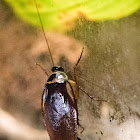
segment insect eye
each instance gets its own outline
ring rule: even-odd
[[[52,69],[52,72],[60,71],[64,72],[64,69],[62,67],[58,66],[54,66]]]

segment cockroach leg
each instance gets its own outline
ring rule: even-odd
[[[83,51],[84,51],[84,47],[83,47],[79,58],[76,63],[74,67],[74,76],[76,84],[78,84],[78,79],[76,71],[76,69],[82,57]],[[78,100],[79,96],[79,87],[77,85],[75,92],[75,99]]]
[[[35,63],[35,65],[38,65],[47,76],[49,76],[47,72],[39,63]]]
[[[84,129],[85,130],[83,126],[81,124],[77,125],[82,128],[82,129],[80,133],[83,133]]]
[[[75,71],[82,57],[83,51],[84,51],[84,47],[83,47],[79,58],[76,63],[74,67]]]
[[[81,140],[78,136],[77,139],[77,140]]]
[[[78,101],[79,95],[79,87],[78,87],[76,82],[72,80],[67,81],[73,86],[77,86],[76,87],[74,94],[75,92],[74,97],[76,100],[77,101]]]
[[[79,58],[76,63],[74,67],[74,76],[76,83],[78,83],[78,79],[76,78],[78,78],[76,73],[76,69],[82,57],[83,51],[84,51],[84,47],[83,47]]]
[[[81,79],[89,84],[93,85],[101,89],[102,90],[103,90],[109,93],[114,94],[109,90],[100,86],[92,81],[88,80],[81,76],[76,74],[76,76],[80,79]],[[73,74],[75,73],[70,70],[68,72],[67,70],[67,74],[69,72]]]
[[[97,101],[101,101],[108,102],[108,100],[98,99],[92,97],[94,96],[92,96],[80,86],[78,85],[77,85],[81,91],[82,91],[92,100]]]

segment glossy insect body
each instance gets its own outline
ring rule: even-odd
[[[74,96],[74,92],[72,87],[68,79],[67,75],[63,72],[63,68],[61,67],[53,67],[52,69],[53,73],[49,78],[45,86],[45,87],[42,98],[42,108],[43,120],[46,127],[51,140],[77,140],[77,124],[78,120],[77,116],[77,104]]]
[[[77,125],[79,125],[80,127],[78,120],[78,114],[77,103],[79,96],[79,89],[89,96],[91,99],[96,100],[91,96],[82,88],[78,85],[78,80],[76,72],[76,69],[81,59],[83,52],[84,48],[83,46],[82,51],[79,58],[74,67],[74,72],[73,72],[75,80],[76,81],[68,80],[68,76],[64,73],[64,69],[61,67],[55,67],[54,64],[53,58],[51,52],[48,41],[46,37],[45,33],[41,19],[36,1],[37,0],[34,0],[34,1],[37,11],[40,23],[46,42],[52,63],[53,67],[52,70],[52,74],[47,81],[42,97],[42,110],[43,120],[46,127],[51,140],[81,140],[81,139],[77,137]],[[39,65],[46,75],[48,75],[48,73],[38,64],[36,65]],[[75,91],[73,90],[72,85],[76,85]],[[100,87],[99,86],[93,83],[91,83],[98,87]],[[104,101],[102,100],[97,100],[100,101]]]

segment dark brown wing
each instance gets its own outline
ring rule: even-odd
[[[66,83],[53,83],[51,84],[46,84],[46,86],[42,96],[42,104],[43,120],[49,134],[51,140],[77,140],[77,106],[73,100],[70,96],[68,92],[66,87]]]

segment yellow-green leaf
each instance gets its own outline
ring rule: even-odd
[[[119,18],[130,15],[140,8],[140,0],[36,0],[37,6],[38,6],[41,17],[44,27],[50,30],[65,30],[73,26],[76,19],[83,17],[89,20],[97,21],[102,20],[118,19]],[[38,17],[37,10],[35,6],[34,0],[4,0],[7,2],[12,6],[15,13],[19,15],[22,19],[34,25],[39,26],[40,26],[39,18]]]

